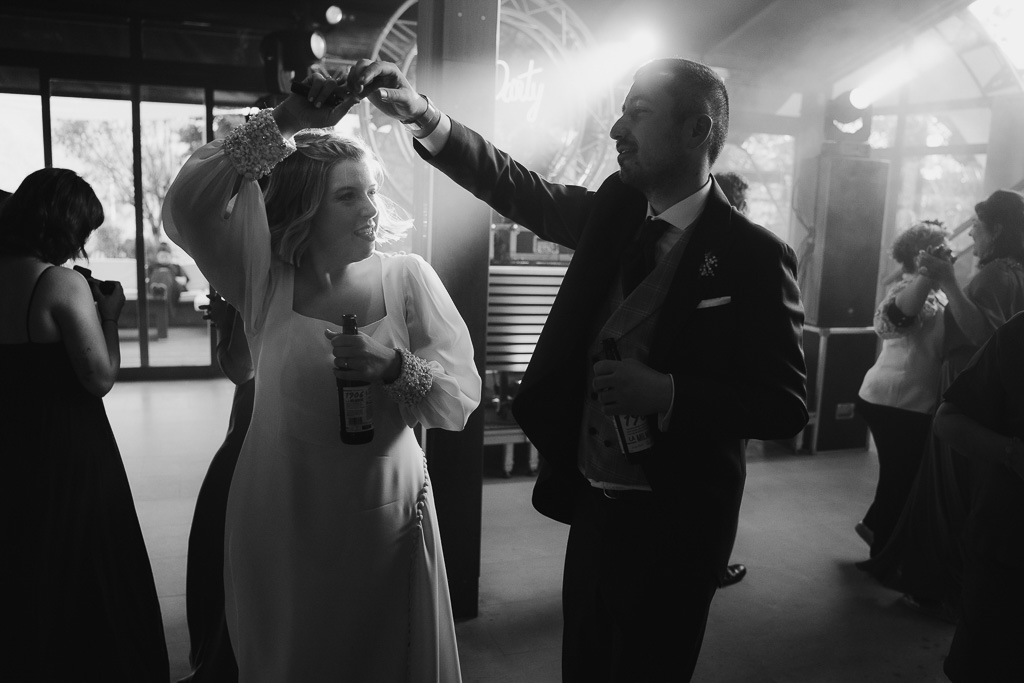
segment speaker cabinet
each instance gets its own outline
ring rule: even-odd
[[[878,339],[873,328],[848,328],[830,329],[806,325],[803,332],[804,349],[808,372],[808,402],[810,417],[802,436],[801,449],[813,454],[821,451],[866,449],[868,445],[868,428],[866,423],[854,410],[855,402],[865,374],[873,365],[877,355]]]
[[[798,189],[798,204],[810,205],[813,196],[813,215],[810,206],[802,213],[813,218],[810,240],[801,255],[800,281],[807,323],[823,328],[864,327],[872,324],[879,269],[889,167],[888,161],[823,153],[819,158],[805,162]]]

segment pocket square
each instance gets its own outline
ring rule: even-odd
[[[698,309],[715,307],[727,304],[731,302],[731,296],[724,296],[721,297],[705,299],[699,302],[696,308]]]

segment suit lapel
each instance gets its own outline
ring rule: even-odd
[[[716,182],[704,210],[693,227],[693,233],[686,247],[664,300],[658,326],[651,349],[651,360],[664,358],[670,344],[682,333],[698,303],[712,291],[715,279],[720,279],[727,268],[725,252],[731,229],[731,217],[732,209]],[[710,267],[712,258],[719,262],[716,267]]]

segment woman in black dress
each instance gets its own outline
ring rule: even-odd
[[[1024,607],[1024,587],[1018,578],[1024,563],[1024,379],[1024,314],[1020,312],[999,329],[949,387],[935,420],[935,431],[973,465],[972,506],[965,525],[963,586],[960,617],[944,670],[950,680],[960,683],[998,683],[1024,680],[1024,621],[1020,618]]]
[[[4,438],[3,517],[4,617],[9,629],[0,646],[5,681],[59,681],[92,680],[167,683],[169,670],[161,616],[153,576],[125,470],[102,401],[116,379],[120,363],[117,319],[126,299],[119,283],[100,283],[59,265],[83,253],[86,239],[103,221],[103,210],[91,187],[71,170],[44,169],[29,175],[0,211],[0,361],[0,431]]]
[[[217,332],[217,360],[224,374],[236,385],[225,439],[213,458],[198,494],[189,536],[186,585],[186,606],[189,635],[191,673],[178,683],[234,683],[238,681],[238,671],[225,621],[224,564],[224,534],[227,500],[232,476],[252,417],[255,389],[254,370],[240,313],[215,292],[210,298],[206,317],[213,321]]]

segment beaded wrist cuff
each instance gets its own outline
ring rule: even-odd
[[[398,349],[401,356],[402,364],[400,375],[394,382],[382,384],[385,393],[391,400],[409,407],[417,405],[424,399],[431,389],[433,376],[428,362],[405,349]]]
[[[257,180],[270,173],[274,166],[296,150],[294,142],[285,139],[280,132],[273,116],[273,110],[268,108],[262,110],[240,126],[231,131],[224,141],[223,148],[225,153],[238,173],[251,180]]]

